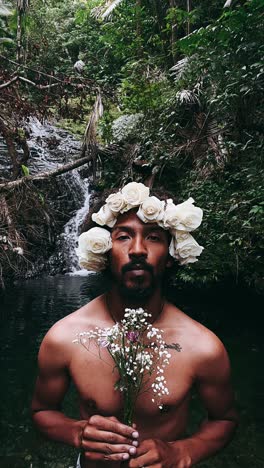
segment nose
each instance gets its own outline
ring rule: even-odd
[[[147,256],[147,251],[144,238],[142,236],[138,235],[139,236],[135,236],[131,244],[130,243],[129,255],[131,258],[136,257],[141,257],[146,258]]]

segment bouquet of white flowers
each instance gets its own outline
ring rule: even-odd
[[[137,398],[143,390],[146,391],[152,388],[153,394],[152,401],[157,403],[161,410],[163,406],[162,401],[163,396],[169,393],[164,375],[164,369],[169,362],[170,354],[162,337],[163,330],[154,327],[148,321],[149,314],[141,308],[137,309],[125,309],[124,319],[120,323],[116,323],[113,327],[104,329],[96,328],[90,331],[79,333],[74,341],[81,344],[89,351],[90,340],[94,340],[99,348],[106,347],[113,360],[115,366],[119,372],[119,379],[115,384],[115,388],[122,392],[124,401],[123,416],[124,423],[132,425],[135,406]],[[148,386],[152,373],[155,372],[154,379],[150,387]]]

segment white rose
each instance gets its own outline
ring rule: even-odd
[[[149,195],[149,188],[144,185],[145,184],[135,182],[131,182],[124,186],[121,192],[127,205],[131,205],[131,207],[134,207],[140,205]]]
[[[188,231],[192,231],[198,227],[201,223],[203,215],[203,211],[198,207],[193,206],[194,201],[191,197],[188,200],[180,204],[176,205],[172,203],[167,204],[164,214],[163,222],[165,227],[179,230]]]
[[[94,213],[92,215],[92,220],[96,223],[102,226],[106,225],[110,227],[114,226],[116,222],[116,217],[117,213],[113,213],[113,212],[106,203],[105,205],[103,205],[99,211],[100,212]]]
[[[151,196],[151,197],[146,198],[140,206],[139,211],[138,209],[137,215],[144,223],[151,222],[157,222],[163,218],[164,203],[165,202],[160,200],[156,197],[155,196]]]
[[[87,252],[85,255],[77,249],[76,250],[79,259],[79,263],[81,267],[89,271],[93,271],[97,272],[101,271],[105,269],[107,265],[107,259],[106,255],[102,254],[95,254],[91,252]]]
[[[194,263],[198,261],[199,260],[195,257],[189,256],[191,257],[184,258],[186,259],[181,259],[180,258],[179,263],[182,267],[182,265],[185,265],[189,263]]]
[[[112,246],[111,236],[110,232],[105,229],[97,227],[93,227],[89,231],[82,233],[79,237],[79,246],[78,250],[85,258],[86,252],[91,252],[95,254],[103,254],[110,250]]]
[[[179,260],[182,265],[183,259],[199,257],[204,248],[198,244],[195,240],[190,234],[185,233],[184,237],[179,235],[177,240],[177,234],[176,232],[176,237],[173,236],[169,247],[169,251],[170,255]],[[196,260],[190,260],[186,263],[192,263]]]
[[[110,210],[116,213],[119,213],[125,207],[126,203],[123,197],[121,192],[119,190],[119,192],[111,194],[110,194],[106,200],[107,205],[109,206]]]

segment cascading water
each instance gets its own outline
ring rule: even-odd
[[[81,274],[85,273],[78,266],[78,261],[75,251],[79,228],[89,208],[89,186],[87,176],[87,165],[65,173],[59,176],[50,184],[46,182],[39,186],[40,196],[47,205],[54,219],[51,229],[52,237],[42,249],[38,251],[33,265],[27,276],[33,276],[41,272],[46,272],[50,274],[62,273]],[[80,157],[81,147],[81,142],[68,132],[47,122],[41,123],[37,118],[31,118],[27,124],[28,137],[27,142],[30,152],[30,156],[26,163],[30,176],[43,172],[49,172]],[[12,173],[11,161],[4,140],[0,138],[0,173],[4,180],[10,180]],[[22,148],[17,147],[18,155],[23,156]]]
[[[66,224],[64,228],[64,231],[61,235],[63,252],[65,259],[66,267],[69,273],[75,275],[87,275],[87,270],[80,269],[77,256],[75,251],[77,244],[79,232],[80,227],[89,210],[89,201],[90,197],[88,179],[81,179],[80,174],[76,171],[75,177],[78,179],[80,189],[84,198],[84,202],[83,205],[76,213]]]
[[[76,249],[80,227],[89,209],[89,200],[90,196],[88,179],[82,177],[81,173],[82,169],[75,169],[57,178],[62,180],[66,187],[67,200],[74,199],[76,209],[73,210],[73,215],[65,225],[63,231],[57,241],[56,251],[49,260],[52,272],[56,272],[56,263],[62,264],[64,273],[74,275],[87,275],[87,270],[80,269],[75,249]],[[80,142],[67,132],[57,128],[49,124],[42,125],[38,120],[34,119],[30,124],[31,132],[31,154],[32,152],[32,146],[36,152],[38,159],[42,161],[43,166],[42,170],[46,170],[45,165],[48,164],[49,170],[55,168],[63,160],[64,165],[73,156],[79,155],[80,151]],[[53,147],[55,147],[55,155]]]

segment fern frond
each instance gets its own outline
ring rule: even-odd
[[[179,80],[184,74],[186,70],[189,63],[190,58],[188,57],[184,57],[184,58],[178,61],[170,70],[174,76],[175,77],[175,81]]]
[[[11,15],[11,12],[10,5],[8,5],[4,2],[1,0],[0,1],[0,18],[1,16],[3,17]]]

